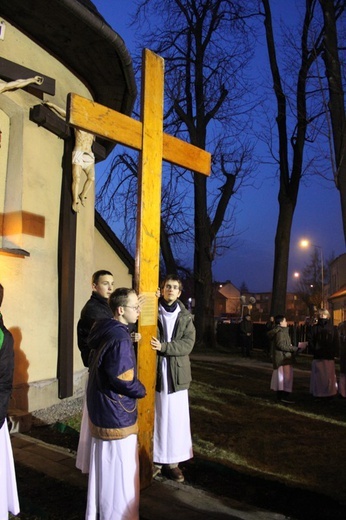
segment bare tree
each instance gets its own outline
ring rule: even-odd
[[[316,13],[317,0],[305,0],[305,12],[300,35],[300,47],[296,45],[297,39],[293,39],[293,43],[290,48],[290,53],[295,52],[294,59],[299,64],[295,80],[289,84],[289,77],[286,73],[286,89],[289,95],[285,92],[283,79],[279,68],[273,29],[270,0],[262,0],[266,38],[269,59],[277,110],[276,120],[278,139],[278,166],[280,182],[278,199],[279,205],[279,214],[275,239],[275,250],[271,314],[285,313],[285,307],[291,230],[301,179],[304,173],[304,159],[306,169],[313,170],[313,165],[305,158],[305,150],[307,142],[314,142],[317,136],[321,133],[322,123],[325,119],[325,113],[321,104],[320,90],[317,78],[316,60],[320,57],[323,50],[324,27]],[[293,69],[289,71],[293,78]]]
[[[246,176],[255,169],[252,163],[252,149],[247,137],[251,107],[249,100],[249,87],[243,72],[251,56],[249,40],[251,34],[245,24],[245,14],[242,8],[243,2],[235,2],[228,0],[143,0],[139,5],[136,17],[140,32],[141,48],[144,44],[165,59],[165,131],[178,136],[201,148],[210,151],[213,157],[212,178],[189,172],[179,172],[179,190],[172,189],[173,182],[165,182],[167,197],[163,191],[162,235],[161,240],[162,251],[174,251],[170,245],[181,236],[185,242],[189,238],[194,257],[193,263],[195,303],[195,319],[198,342],[213,347],[215,343],[212,264],[218,247],[227,247],[230,233],[230,199]],[[147,37],[143,37],[143,29],[148,23]],[[183,199],[179,199],[178,193],[184,193]],[[180,200],[180,206],[171,202]]]
[[[322,282],[321,271],[322,273],[321,264],[321,257],[316,247],[314,251],[311,255],[310,262],[306,264],[299,278],[299,282],[297,284],[297,291],[302,300],[308,307],[312,316],[315,310],[321,307],[321,302],[323,299]],[[324,265],[324,271],[326,274],[326,269]]]
[[[96,206],[111,225],[121,221],[123,227],[122,238],[127,248],[134,255],[134,249],[136,230],[137,200],[137,159],[136,155],[125,152],[114,156],[105,180],[98,191],[96,199]],[[189,237],[192,241],[192,236],[189,232],[189,227],[183,217],[185,210],[188,206],[184,200],[184,193],[178,190],[176,177],[171,172],[171,177],[165,182],[162,192],[162,207],[160,241],[160,249],[166,273],[186,272],[190,274],[183,261],[179,262],[173,251],[172,243],[181,236]]]
[[[240,180],[247,171],[251,158],[249,145],[238,138],[235,142],[235,135],[242,130],[238,127],[242,123],[245,127],[245,103],[244,96],[248,93],[244,78],[242,74],[250,56],[247,33],[243,18],[242,3],[225,0],[204,1],[172,0],[142,2],[147,9],[149,5],[160,15],[160,25],[155,27],[149,42],[156,52],[165,58],[166,70],[166,130],[188,140],[193,144],[213,153],[212,181],[198,174],[193,174],[194,230],[194,260],[193,264],[195,301],[195,320],[198,342],[211,347],[215,345],[212,264],[215,253],[215,241],[225,219],[230,200]]]

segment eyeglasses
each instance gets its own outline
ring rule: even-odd
[[[127,305],[123,306],[124,307],[130,308],[136,311],[139,311],[140,310],[140,306],[139,305],[135,306],[125,306]]]

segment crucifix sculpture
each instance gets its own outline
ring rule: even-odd
[[[130,147],[140,152],[138,172],[138,198],[137,239],[135,265],[136,290],[147,297],[140,316],[138,326],[142,337],[138,350],[138,376],[147,389],[147,396],[139,401],[139,447],[141,487],[143,488],[150,484],[152,477],[152,447],[155,395],[156,352],[151,349],[150,340],[157,333],[158,304],[155,295],[159,280],[160,227],[161,205],[161,184],[162,160],[205,175],[210,175],[211,157],[208,152],[163,132],[163,120],[164,60],[145,48],[143,52],[142,94],[141,99],[141,120],[137,121],[127,116],[74,94],[70,94],[68,100],[68,122],[73,126],[80,129]]]

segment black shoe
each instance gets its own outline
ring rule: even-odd
[[[173,468],[171,468],[168,466],[163,466],[161,470],[162,475],[174,481],[179,482],[184,482],[184,476],[182,472],[178,466]]]

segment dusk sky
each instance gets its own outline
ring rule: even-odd
[[[234,248],[215,261],[213,270],[215,280],[220,281],[229,280],[239,288],[244,281],[251,292],[272,291],[274,244],[278,213],[278,181],[264,166],[259,168],[254,186],[243,189],[236,202],[236,230],[238,234]],[[294,290],[295,284],[293,277],[295,271],[301,271],[309,261],[313,249],[303,250],[298,245],[300,238],[307,238],[322,249],[324,258],[336,257],[345,252],[342,224],[339,193],[332,182],[328,182],[320,178],[301,183],[297,205],[292,228],[290,262],[288,278],[288,290]],[[136,48],[134,30],[128,27],[130,16],[135,8],[134,3],[128,0],[92,0],[103,17],[124,40],[130,54],[140,54],[142,49]],[[294,17],[297,12],[295,8],[296,2],[277,0],[272,4],[278,8],[273,12],[274,30],[275,20],[279,23],[280,13],[285,19]],[[106,168],[109,160],[97,166],[97,172],[103,172]],[[255,63],[257,68],[268,67],[265,58],[263,64]]]

